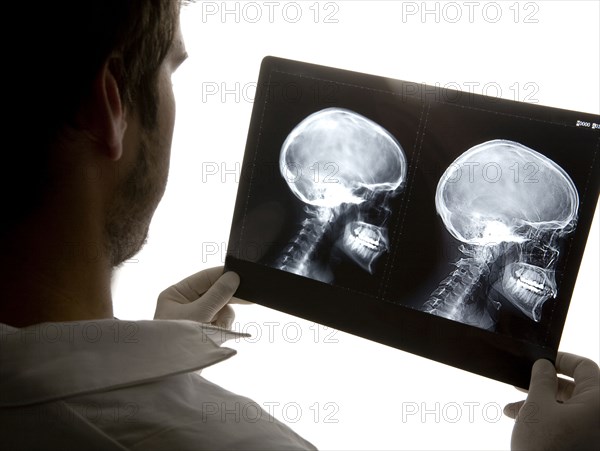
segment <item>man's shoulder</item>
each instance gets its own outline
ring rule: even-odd
[[[203,326],[189,321],[123,321],[108,319],[102,320],[43,323],[19,329],[4,325],[0,329],[0,367],[0,407],[18,406],[53,401],[97,391],[138,384],[167,376],[201,369],[224,360],[235,354],[235,350],[220,346],[203,332]]]
[[[150,450],[171,449],[259,449],[263,450],[298,449],[315,449],[313,445],[298,435],[290,428],[266,412],[257,402],[229,391],[207,380],[193,371],[119,388],[85,394],[47,403],[0,409],[0,419],[11,419],[5,425],[12,425],[3,438],[13,445],[13,449],[75,449],[79,446],[88,449],[88,443],[103,444],[96,449],[116,450],[141,448]]]
[[[39,447],[73,449],[72,442],[87,447],[87,442],[103,443],[102,449],[195,449],[199,447],[229,449],[315,449],[312,445],[265,411],[259,404],[246,397],[240,396],[204,379],[196,371],[230,357],[235,351],[218,345],[222,341],[199,326],[191,322],[167,321],[125,322],[116,319],[75,323],[48,323],[24,329],[5,328],[1,331],[0,416],[10,418],[14,427],[6,432],[15,445],[14,449],[29,449]]]

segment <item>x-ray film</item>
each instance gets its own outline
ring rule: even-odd
[[[261,66],[228,247],[226,267],[241,274],[239,297],[453,366],[522,387],[528,386],[531,364],[540,357],[554,361],[599,193],[600,116],[495,98],[267,56]]]

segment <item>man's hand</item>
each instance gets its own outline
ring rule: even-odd
[[[511,449],[551,450],[558,449],[580,450],[595,449],[600,443],[600,371],[596,363],[586,358],[571,354],[559,352],[556,361],[556,370],[549,360],[537,360],[533,367],[527,400],[509,404],[504,409],[504,413],[515,420],[511,443]],[[573,381],[557,377],[557,369],[560,374],[573,378]]]
[[[244,302],[232,297],[239,285],[239,276],[233,272],[223,273],[223,267],[214,267],[197,273],[182,280],[166,289],[159,295],[154,319],[186,319],[209,324],[229,329],[233,322],[235,315],[233,310],[229,303]]]

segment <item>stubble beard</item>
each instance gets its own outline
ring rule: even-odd
[[[135,164],[128,177],[124,179],[108,213],[105,229],[105,247],[110,259],[111,268],[117,267],[137,254],[147,242],[150,223],[153,215],[164,193],[167,175],[158,156],[160,152],[160,146],[154,132],[144,130]]]

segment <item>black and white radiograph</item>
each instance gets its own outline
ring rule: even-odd
[[[460,155],[445,171],[438,183],[435,198],[436,209],[448,232],[461,243],[459,250],[465,256],[454,263],[456,268],[433,292],[421,308],[425,312],[486,329],[493,329],[502,303],[487,295],[493,289],[529,319],[540,322],[544,303],[558,294],[555,272],[563,238],[575,229],[579,202],[578,193],[569,175],[551,159],[517,142],[497,139],[479,144]]]
[[[527,387],[533,361],[555,357],[571,302],[593,302],[572,297],[600,193],[598,146],[600,119],[598,115],[512,101],[300,62],[267,56],[261,67],[239,182],[225,266],[241,275],[238,296],[298,317],[520,387]]]
[[[291,191],[304,205],[305,218],[299,223],[297,232],[291,241],[285,246],[273,266],[279,269],[325,282],[333,282],[335,270],[327,259],[316,255],[328,255],[329,251],[317,253],[318,248],[332,244],[323,244],[324,235],[338,234],[334,239],[329,238],[328,243],[335,242],[345,257],[366,272],[373,274],[375,262],[388,250],[389,243],[386,223],[391,211],[388,205],[389,197],[400,191],[405,181],[407,168],[405,155],[401,146],[389,132],[373,121],[353,111],[341,108],[326,108],[310,115],[301,121],[289,134],[282,145],[279,160],[279,169]]]

